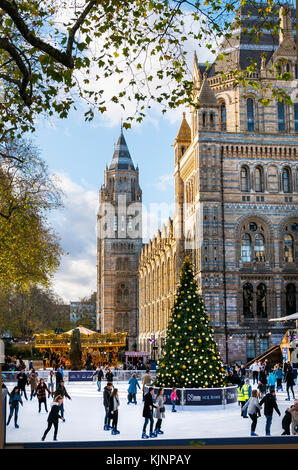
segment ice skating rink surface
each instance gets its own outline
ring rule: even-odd
[[[143,422],[142,413],[143,406],[142,397],[142,392],[138,389],[137,400],[137,405],[131,404],[127,406],[127,383],[115,383],[114,385],[119,391],[120,402],[118,427],[120,434],[113,436],[111,432],[103,430],[104,420],[103,393],[97,391],[97,386],[95,382],[74,382],[64,384],[72,400],[64,399],[65,416],[66,422],[59,421],[58,441],[79,441],[132,440],[141,439]],[[178,439],[184,438],[199,439],[219,437],[246,437],[250,435],[250,428],[251,420],[240,417],[240,407],[236,404],[225,406],[197,407],[193,409],[182,408],[178,406],[176,414],[171,412],[171,406],[166,406],[166,411],[162,426],[164,434],[155,439]],[[8,443],[25,442],[40,442],[43,433],[47,426],[47,415],[42,404],[42,411],[38,414],[38,404],[36,396],[30,402],[30,387],[28,387],[28,401],[24,400],[24,406],[19,408],[19,429],[15,429],[13,419],[7,429],[7,435],[6,439]],[[271,432],[271,436],[280,436],[282,432],[281,422],[286,408],[293,403],[292,397],[290,402],[284,400],[287,396],[285,391],[277,393],[277,403],[281,413],[280,418],[274,410]],[[265,436],[265,418],[262,411],[262,416],[258,420],[256,432],[259,436]],[[53,441],[53,426],[47,437],[45,441]],[[12,390],[14,384],[8,383],[8,390]],[[47,401],[49,410],[53,399]],[[294,389],[298,398],[298,385]],[[103,382],[101,390],[107,383]]]

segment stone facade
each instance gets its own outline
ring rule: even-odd
[[[128,332],[128,349],[135,350],[137,345],[138,321],[138,275],[139,257],[142,246],[142,194],[139,184],[139,169],[135,168],[128,149],[122,130],[115,149],[112,161],[109,167],[106,166],[104,184],[99,191],[100,201],[98,213],[97,234],[97,327],[102,333],[115,332]]]
[[[282,32],[276,42],[266,31],[258,44],[249,43],[249,38],[234,31],[229,45],[222,44],[225,52],[232,48],[231,57],[238,69],[246,68],[252,56],[259,65],[252,78],[260,83],[260,88],[235,86],[231,74],[221,79],[217,73],[232,65],[224,60],[208,69],[199,63],[195,54],[193,78],[199,107],[191,109],[191,125],[189,126],[184,115],[175,143],[175,214],[173,224],[173,239],[157,237],[143,249],[140,262],[139,347],[143,350],[150,350],[150,337],[155,336],[158,340],[159,351],[164,338],[169,315],[168,299],[173,300],[174,285],[163,279],[164,266],[172,265],[176,267],[176,280],[184,253],[190,254],[194,263],[196,279],[215,329],[215,336],[224,360],[249,360],[280,341],[288,325],[277,323],[269,323],[270,319],[294,313],[297,305],[298,221],[298,108],[296,51],[294,33],[295,10],[282,6],[280,13]],[[293,100],[293,105],[273,99],[265,108],[258,100],[270,96],[269,82],[286,90]],[[275,70],[292,73],[289,81],[276,78]],[[175,273],[170,271],[170,278],[174,279]],[[240,15],[248,14],[242,9]],[[255,21],[253,14],[249,21]]]

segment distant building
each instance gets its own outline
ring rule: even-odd
[[[70,321],[74,324],[82,324],[83,326],[95,329],[96,327],[96,294],[94,293],[89,300],[77,301],[70,301]]]
[[[104,184],[100,187],[99,198],[97,245],[97,326],[102,333],[117,332],[128,332],[128,346],[129,350],[135,350],[137,345],[138,321],[138,279],[139,257],[142,247],[142,193],[139,183],[139,169],[135,168],[121,128],[120,135],[110,165],[106,167],[104,178]]]

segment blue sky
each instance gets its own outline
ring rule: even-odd
[[[79,299],[90,294],[96,287],[96,213],[98,205],[98,190],[103,182],[105,165],[111,161],[114,148],[120,134],[120,120],[113,118],[113,122],[98,118],[97,121],[85,123],[80,112],[75,112],[67,119],[61,120],[57,119],[40,121],[33,139],[41,151],[41,155],[48,165],[50,172],[58,175],[64,194],[64,208],[51,214],[49,218],[50,223],[60,235],[63,248],[69,255],[64,256],[60,267],[53,280],[53,288],[66,302]],[[169,209],[170,213],[174,202],[174,182],[173,178],[174,160],[173,141],[178,131],[182,116],[182,110],[167,116],[147,117],[142,124],[124,132],[127,143],[134,163],[139,165],[140,175],[140,183],[143,193],[143,203],[148,211],[152,203],[164,203],[172,205]],[[155,227],[151,227],[151,233],[155,233]]]

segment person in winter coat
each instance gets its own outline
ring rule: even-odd
[[[136,377],[136,376],[135,372],[129,380],[128,397],[128,403],[126,404],[130,404],[134,399],[133,403],[136,404],[137,404],[136,398],[137,390],[137,386],[139,389],[141,388],[138,381]]]
[[[256,389],[254,389],[250,398],[245,404],[242,410],[247,409],[248,414],[252,421],[251,428],[251,436],[258,436],[255,432],[257,423],[257,420],[258,416],[261,416],[260,411],[261,407],[258,398],[258,393]]]
[[[288,367],[285,376],[286,387],[288,396],[285,400],[290,401],[290,394],[289,392],[290,388],[293,396],[293,399],[295,399],[295,395],[294,392],[293,387],[295,384],[293,370],[290,364]]]
[[[270,388],[268,393],[262,399],[260,402],[260,405],[264,404],[264,414],[266,418],[266,426],[265,428],[266,436],[270,436],[270,430],[272,421],[273,411],[274,410],[278,413],[279,417],[281,414],[277,405],[276,401],[275,392],[274,388]]]
[[[152,377],[148,368],[142,378],[142,384],[143,398],[144,400],[145,392],[145,387],[146,385],[150,385],[153,381]]]
[[[275,370],[276,384],[276,391],[283,391],[282,382],[283,374],[281,366],[279,365],[277,369]]]
[[[113,387],[113,384],[110,382],[108,382],[106,386],[105,388],[104,386],[103,397],[103,403],[105,410],[104,429],[105,430],[107,431],[111,429],[110,422],[110,415],[109,411],[110,403],[110,398]]]
[[[243,364],[242,363],[238,372],[239,375],[242,380],[245,380],[246,372],[245,365]]]
[[[293,435],[298,435],[298,432],[295,431],[295,426],[298,425],[298,399],[294,400],[294,405],[286,410],[291,416],[291,430]]]
[[[41,404],[44,403],[45,411],[48,412],[47,408],[46,397],[46,393],[47,391],[49,395],[50,393],[50,392],[46,384],[45,383],[43,378],[41,378],[36,390],[36,394],[38,399],[39,409],[39,414],[41,411]]]
[[[26,392],[26,386],[28,383],[28,378],[23,368],[17,376],[17,385],[21,395],[24,393],[25,399],[28,400]]]
[[[176,412],[177,410],[175,409],[176,403],[177,399],[178,401],[177,391],[176,393],[177,389],[178,388],[174,387],[172,389],[171,395],[170,399],[171,397],[172,411],[172,412]]]
[[[252,370],[253,378],[253,386],[256,383],[258,383],[259,367],[257,361],[255,361],[250,367],[251,372]]]
[[[54,396],[54,397],[61,396],[62,396],[62,398],[66,397],[71,400],[71,398],[67,392],[67,391],[64,385],[64,381],[62,380],[59,385],[56,389]],[[64,412],[64,405],[63,401],[60,407],[60,408],[62,419],[65,423]]]
[[[273,371],[271,371],[268,376],[267,381],[269,387],[273,387],[275,388],[276,381],[276,377]]]
[[[118,389],[114,388],[110,395],[109,406],[109,416],[112,421],[112,429],[111,434],[114,435],[121,433],[119,432],[121,431],[117,430],[118,418],[118,411],[120,404],[120,402],[118,394]]]
[[[101,382],[104,376],[104,374],[101,367],[98,367],[95,372],[94,371],[93,377],[96,377],[97,383],[97,388],[100,393],[101,389]]]
[[[46,436],[50,430],[53,424],[54,428],[54,435],[53,440],[56,441],[57,439],[58,427],[59,419],[63,419],[63,418],[59,413],[60,410],[63,405],[63,400],[62,396],[58,395],[54,398],[48,418],[48,425],[41,439],[43,441],[45,440]]]
[[[7,427],[8,426],[10,422],[13,415],[14,413],[14,416],[15,428],[19,428],[19,425],[17,423],[18,418],[19,404],[23,405],[20,390],[18,386],[17,386],[15,387],[14,387],[11,393],[9,401],[10,411],[7,423]]]
[[[109,368],[108,368],[106,372],[106,373],[105,377],[107,381],[112,383],[113,381],[113,377],[114,375]]]
[[[56,373],[56,388],[58,388],[60,384],[63,380],[63,376],[61,372],[58,370]]]
[[[265,396],[267,388],[268,387],[259,381],[257,389],[258,389],[261,399],[262,398]]]
[[[241,389],[242,395],[244,399],[244,403],[242,400],[241,405],[242,407],[241,412],[241,416],[244,418],[248,418],[246,407],[244,410],[244,406],[251,396],[252,392],[252,388],[250,384],[250,380],[248,377],[245,381],[245,382]]]
[[[153,414],[153,409],[155,406],[153,403],[153,395],[154,391],[153,387],[149,387],[149,391],[145,394],[144,399],[143,416],[145,420],[143,428],[142,437],[144,439],[150,438],[149,437],[153,438],[157,437],[157,434],[153,432],[154,421]],[[149,422],[150,420],[150,433],[148,436],[146,433],[146,429]]]
[[[56,379],[55,378],[55,374],[53,370],[51,370],[47,380],[48,382],[48,387],[49,391],[48,398],[49,398],[51,394],[52,396],[54,393]]]
[[[289,409],[286,409],[285,414],[282,420],[282,429],[284,430],[282,434],[280,435],[290,435],[290,427],[292,419],[292,418],[291,414],[287,411]],[[293,408],[294,407],[293,405],[289,408]]]
[[[156,435],[160,434],[164,434],[164,433],[161,429],[162,419],[166,418],[165,417],[165,408],[164,403],[165,399],[164,394],[164,388],[160,387],[157,393],[155,400],[155,408],[154,413],[155,417],[157,420],[155,426],[155,433]]]
[[[36,395],[36,391],[38,383],[38,374],[34,371],[36,370],[32,369],[31,373],[30,373],[28,381],[31,388],[31,390],[30,401]]]
[[[269,359],[265,359],[264,366],[264,371],[266,375],[267,377],[271,371],[271,366],[268,360]]]

